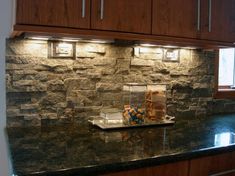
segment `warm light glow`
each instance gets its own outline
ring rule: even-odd
[[[66,42],[77,42],[82,39],[79,38],[75,39],[76,38],[64,38],[60,39],[61,41]]]
[[[90,39],[92,40],[87,40],[88,42],[93,43],[98,43],[102,44],[109,43],[113,43],[113,41],[111,40],[104,40],[94,39]]]
[[[146,47],[154,47],[169,48],[185,48],[190,49],[194,49],[196,48],[190,47],[182,47],[171,45],[160,45],[149,43],[140,43],[139,46]]]
[[[85,38],[69,37],[61,37],[57,36],[59,37],[53,36],[43,36],[45,35],[38,36],[31,34],[25,34],[25,38],[35,40],[47,41],[48,40],[55,41],[72,42],[79,42],[96,43],[102,44],[105,43],[113,43],[114,41],[114,40],[98,39],[89,39]]]
[[[30,39],[37,40],[49,40],[49,38],[47,37],[30,37]]]
[[[190,50],[198,49],[195,47],[182,47],[180,48],[187,49],[192,49]]]
[[[158,46],[158,45],[147,43],[144,43],[140,44],[140,46],[147,47],[154,47]]]
[[[33,44],[46,44],[47,42],[47,40],[36,40],[30,39],[29,43],[32,45]]]
[[[162,47],[166,48],[179,48],[179,47],[171,45],[166,45]]]
[[[139,47],[139,53],[143,53],[147,54],[151,53],[152,54],[162,54],[162,49],[158,48],[160,47],[156,48],[158,47],[153,48],[149,47]]]

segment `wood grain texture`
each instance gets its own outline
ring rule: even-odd
[[[208,14],[209,6],[208,1],[202,1],[202,32],[201,37],[202,39],[206,39],[220,41],[235,42],[235,1],[233,0],[222,0],[224,1],[218,0],[211,0],[211,32],[208,31],[209,25],[209,12]]]
[[[86,0],[85,12],[85,18],[82,18],[82,0],[17,0],[17,9],[16,24],[26,24],[35,25],[50,26],[54,26],[58,27],[59,26],[77,28],[89,28],[90,26],[90,0]]]
[[[234,101],[235,97],[235,90],[233,89],[230,91],[217,91],[214,96],[214,98],[219,99],[233,99]]]
[[[231,169],[235,169],[235,152],[228,152],[230,153],[220,154],[218,155],[205,157],[191,160],[190,163],[190,172],[189,176],[206,176],[217,173],[226,171]],[[234,176],[235,174],[235,173],[230,173],[232,174],[226,174],[229,176]]]
[[[94,29],[104,30],[117,31],[128,32],[141,33],[150,34],[151,32],[151,0],[104,0],[104,17],[102,20],[100,17],[101,9],[101,5],[100,0],[92,0],[92,6],[91,13],[92,11],[91,22],[91,28]]]
[[[104,0],[104,18],[100,20],[101,7],[100,0],[85,0],[86,4],[85,9],[85,18],[82,18],[82,0],[17,0],[17,6],[16,25],[29,25],[53,27],[61,27],[61,29],[55,28],[55,31],[67,30],[67,34],[72,31],[68,28],[87,29],[92,29],[85,32],[81,32],[91,34],[100,33],[100,31],[109,31],[101,34],[109,34],[110,30],[118,33],[113,33],[113,38],[134,40],[136,38],[141,38],[142,40],[153,41],[160,39],[159,43],[169,43],[168,41],[172,40],[171,43],[189,43],[190,46],[205,45],[211,45],[211,43],[233,46],[235,40],[235,0],[211,0],[212,4],[212,22],[211,20],[212,31],[208,33],[208,0],[201,1],[201,5],[200,32],[197,31],[197,7],[198,9],[197,0],[144,0]],[[16,36],[25,31],[14,31],[12,36]],[[80,33],[79,29],[78,31],[74,33]],[[142,35],[137,37],[138,33]],[[134,38],[129,37],[134,35]],[[90,31],[95,30],[94,33]],[[135,33],[133,35],[129,33]],[[141,34],[147,34],[146,36]],[[148,35],[152,33],[153,35]]]
[[[187,176],[188,174],[188,161],[182,161],[180,162],[168,164],[152,167],[143,168],[134,170],[125,171],[103,175],[104,176],[159,176]]]
[[[198,6],[197,4],[197,0],[153,0],[153,15],[152,30],[153,34],[160,35],[184,37],[192,38],[196,38],[200,34],[197,30],[197,10]]]
[[[19,34],[23,32],[32,33],[36,35],[51,35],[57,37],[82,37],[87,38],[110,39],[133,40],[141,42],[146,42],[155,44],[160,45],[170,45],[191,47],[207,48],[212,49],[224,47],[234,47],[235,45],[235,44],[226,42],[222,42],[203,40],[191,39],[176,37],[162,36],[152,35],[142,34],[128,33],[120,32],[106,31],[96,30],[78,29],[62,27],[37,26],[33,25],[15,25],[13,29],[14,31],[13,35],[14,34]],[[13,36],[12,34],[12,38],[18,35]]]

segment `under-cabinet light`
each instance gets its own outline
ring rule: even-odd
[[[155,47],[160,45],[158,45],[147,43],[143,43],[141,44],[140,45],[140,46],[147,47]]]
[[[46,41],[50,39],[47,37],[29,37],[29,39],[36,40],[45,40]]]
[[[55,41],[72,42],[79,42],[92,43],[103,44],[110,43],[114,43],[114,40],[110,39],[106,39],[90,38],[72,37],[61,37],[57,36],[41,35],[37,35],[29,33],[26,33],[25,36],[25,38],[30,39],[39,40],[43,40],[47,41],[48,40]],[[161,45],[153,43],[138,42],[135,44],[140,46],[147,47],[156,47],[173,48],[178,48],[180,47],[168,45]]]
[[[93,43],[98,43],[103,44],[108,43],[112,43],[115,41],[111,40],[107,40],[97,39],[92,39],[88,40],[88,42]]]
[[[57,39],[64,42],[77,42],[81,40],[80,38],[74,39],[76,38],[64,38],[60,39]],[[55,40],[56,40],[56,39],[55,38]]]
[[[161,45],[150,43],[138,43],[140,44],[136,44],[143,47],[155,47],[168,48],[181,48],[179,46],[167,45]]]
[[[54,41],[71,42],[78,42],[95,43],[103,44],[106,43],[114,43],[114,40],[98,39],[89,39],[85,38],[67,37],[62,37],[46,36],[42,35],[38,36],[34,36],[33,34],[26,34],[24,38],[28,39],[37,40],[49,41],[48,40]]]
[[[198,48],[194,47],[180,47],[183,49],[189,49],[194,50]]]
[[[166,45],[162,47],[166,48],[179,48],[179,47],[171,45]]]

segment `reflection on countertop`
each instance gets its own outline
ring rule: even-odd
[[[99,129],[87,124],[79,125],[69,125],[53,127],[31,128],[8,128],[9,145],[15,174],[20,175],[49,175],[57,174],[70,175],[83,174],[81,175],[104,173],[108,171],[114,171],[131,168],[136,168],[192,158],[231,150],[235,150],[235,114],[230,115],[222,115],[205,118],[178,120],[175,125],[164,127],[152,127],[106,131]]]

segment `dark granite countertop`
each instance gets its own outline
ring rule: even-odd
[[[111,131],[103,131],[95,127],[88,125],[68,125],[61,127],[25,128],[11,128],[7,129],[10,150],[14,173],[18,175],[97,175],[101,173],[116,171],[126,169],[131,169],[148,166],[162,164],[170,162],[189,159],[229,151],[235,150],[235,137],[233,134],[235,131],[235,114],[230,115],[222,115],[205,118],[204,119],[176,120],[176,124],[172,126],[158,127],[151,127],[130,129],[126,129]]]

